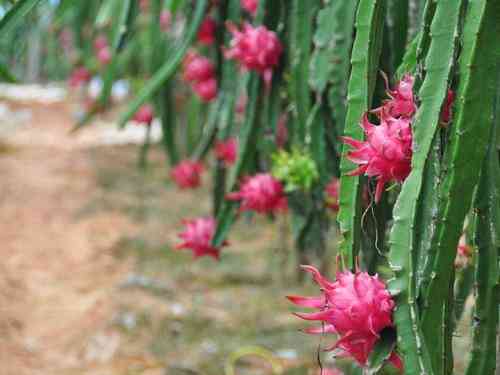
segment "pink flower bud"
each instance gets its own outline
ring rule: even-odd
[[[442,125],[446,126],[451,120],[452,116],[452,107],[454,102],[455,96],[455,94],[450,88],[447,93],[447,95],[441,114],[441,121]]]
[[[284,210],[287,208],[287,201],[282,184],[271,175],[262,173],[248,178],[243,182],[239,192],[235,192],[228,194],[227,198],[230,200],[241,201],[240,211],[254,211],[263,214],[272,213]]]
[[[255,15],[258,9],[259,1],[257,0],[240,0],[240,4],[243,9],[252,15]]]
[[[164,10],[161,11],[159,19],[161,31],[165,32],[169,31],[171,24],[171,18],[172,18],[171,14],[169,10],[164,9]]]
[[[110,47],[104,47],[98,51],[97,56],[98,61],[103,65],[106,65],[110,63],[112,58],[112,54],[109,48]]]
[[[226,140],[217,142],[215,149],[215,154],[218,159],[223,161],[226,166],[233,165],[237,158],[238,144],[236,138],[229,138]]]
[[[98,35],[94,41],[94,49],[97,53],[98,52],[102,49],[106,48],[108,45],[108,41],[105,35]]]
[[[134,114],[133,120],[139,124],[150,125],[153,120],[154,116],[154,111],[152,106],[148,104],[141,106],[138,111]]]
[[[175,166],[171,171],[171,177],[180,189],[185,189],[194,188],[198,187],[201,183],[201,174],[204,170],[203,166],[200,162],[196,162],[188,160],[184,160]]]
[[[205,81],[213,78],[215,74],[215,70],[213,65],[211,61],[207,58],[199,55],[195,53],[191,53],[186,59],[184,65],[184,73],[183,77],[186,82],[196,82]]]
[[[205,45],[209,45],[213,44],[215,40],[216,22],[210,17],[206,17],[201,24],[199,29],[197,38],[200,43]]]
[[[184,241],[175,247],[178,249],[191,249],[195,258],[203,256],[211,256],[219,260],[220,248],[212,247],[211,243],[216,229],[216,221],[212,218],[199,218],[192,220],[184,220],[185,230],[178,236]],[[225,242],[222,246],[228,245]]]
[[[200,98],[205,102],[209,102],[216,98],[217,96],[218,87],[217,82],[215,78],[212,78],[207,80],[198,82],[193,86],[193,89]]]
[[[335,213],[339,212],[339,204],[340,184],[340,180],[334,177],[333,177],[328,184],[325,189],[325,193],[326,197],[327,207]]]
[[[69,85],[72,87],[78,87],[86,83],[91,79],[91,75],[89,71],[84,67],[78,67],[72,72],[70,77],[69,80]]]

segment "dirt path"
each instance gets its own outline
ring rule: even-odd
[[[62,104],[18,106],[10,102],[9,107],[15,110],[25,107],[32,111],[31,120],[3,139],[0,154],[0,359],[1,375],[45,374],[67,373],[68,369],[82,367],[82,363],[95,360],[88,342],[95,341],[95,332],[104,332],[113,312],[112,292],[129,267],[119,262],[111,255],[112,247],[124,231],[134,231],[131,224],[120,212],[100,213],[82,218],[78,213],[88,200],[99,192],[87,153],[81,139],[69,136],[67,132],[72,123],[69,107]]]

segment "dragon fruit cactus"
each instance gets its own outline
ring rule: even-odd
[[[240,191],[228,194],[227,198],[230,200],[241,201],[240,211],[254,211],[261,214],[274,213],[287,208],[287,201],[282,184],[271,175],[270,174],[262,173],[245,179],[242,184]]]
[[[208,217],[210,218],[199,218],[191,220],[183,220],[186,229],[177,236],[184,241],[177,245],[175,249],[187,249],[192,250],[194,257],[197,258],[203,256],[211,256],[219,260],[220,248],[214,247],[211,244],[215,232],[216,222],[214,218]],[[226,246],[225,242],[222,246]]]
[[[249,13],[254,16],[256,13],[258,9],[259,1],[257,0],[240,0],[240,4],[242,9],[243,9]]]
[[[154,116],[154,111],[152,106],[148,104],[144,104],[146,105],[141,106],[137,112],[135,114],[133,118],[134,121],[140,124],[149,125],[152,123]]]
[[[305,330],[310,334],[332,333],[337,334],[340,338],[334,345],[326,350],[338,350],[341,356],[353,358],[360,366],[365,366],[371,352],[380,336],[381,331],[388,327],[393,327],[392,316],[395,304],[384,283],[375,276],[371,276],[367,273],[358,271],[355,273],[348,271],[338,273],[336,282],[332,282],[322,276],[316,268],[311,266],[302,266],[302,268],[312,274],[316,283],[320,286],[323,295],[316,297],[287,296],[292,303],[302,307],[318,309],[319,311],[311,313],[295,313],[302,319],[322,322],[322,327]],[[402,369],[402,362],[394,351],[388,360],[397,368]]]
[[[217,158],[223,162],[225,166],[229,166],[235,163],[237,157],[238,147],[238,143],[236,138],[232,137],[224,141],[219,141],[215,146],[215,154]]]
[[[226,25],[233,36],[229,49],[224,49],[224,54],[227,59],[235,59],[244,69],[256,71],[261,74],[267,86],[271,84],[273,70],[279,63],[283,48],[281,43],[276,34],[263,26],[254,27],[248,23],[244,23],[241,31],[231,22]]]
[[[206,17],[201,24],[198,32],[197,39],[198,37],[198,42],[204,45],[211,45],[214,43],[215,39],[216,23],[214,19],[210,17]]]
[[[203,165],[199,162],[188,160],[184,160],[175,166],[171,171],[171,177],[180,189],[186,189],[195,188],[201,185],[201,174],[204,169]]]
[[[339,202],[340,184],[340,180],[334,177],[330,180],[330,181],[325,188],[325,192],[327,207],[336,214],[339,210]]]
[[[380,125],[375,125],[369,122],[367,114],[365,114],[362,120],[361,125],[365,133],[366,141],[361,141],[353,139],[349,137],[342,137],[343,141],[355,149],[349,152],[347,156],[349,160],[359,165],[359,167],[352,171],[349,175],[360,175],[365,174],[370,177],[377,177],[377,183],[375,197],[376,203],[380,200],[385,184],[391,181],[403,182],[411,171],[412,145],[412,133],[410,119],[402,117],[396,118],[390,116],[386,111],[382,110],[379,114],[380,118]]]

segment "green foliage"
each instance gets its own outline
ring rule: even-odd
[[[291,192],[298,190],[309,191],[318,179],[319,175],[316,165],[310,156],[303,152],[295,148],[291,153],[283,150],[279,151],[272,156],[273,165],[272,170],[273,176],[284,182],[285,190],[287,192]]]

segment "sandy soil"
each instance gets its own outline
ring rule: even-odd
[[[72,121],[69,105],[60,104],[34,105],[8,103],[11,110],[29,109],[32,113],[31,120],[12,131],[3,139],[0,154],[0,280],[0,361],[3,375],[44,374],[68,373],[69,369],[85,367],[99,356],[109,356],[104,349],[93,355],[92,346],[100,336],[108,334],[107,326],[114,310],[113,291],[129,267],[126,261],[118,261],[110,252],[122,232],[134,232],[134,225],[120,212],[97,213],[92,216],[78,217],[79,210],[99,191],[83,141],[67,134]],[[108,352],[113,350],[112,344]]]

